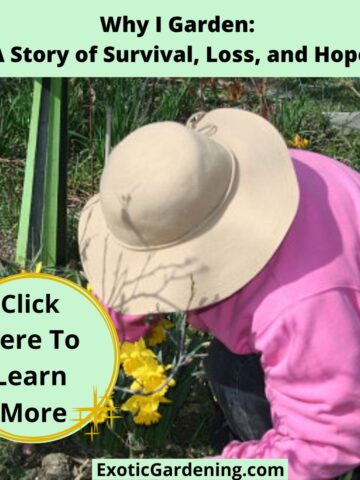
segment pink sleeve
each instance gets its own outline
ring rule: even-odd
[[[224,449],[220,458],[288,458],[289,480],[317,480],[333,478],[360,465],[360,293],[356,290],[340,288],[322,293],[305,300],[268,324],[266,329],[259,335],[267,387],[266,393],[271,404],[273,428],[258,441],[243,442],[233,441]]]
[[[159,319],[159,314],[149,315],[129,315],[120,313],[108,306],[103,302],[102,303],[109,314],[117,331],[120,341],[134,342],[145,335],[150,332],[152,328],[156,325]]]
[[[207,332],[208,328],[201,318],[201,316],[200,311],[193,310],[188,312],[187,319],[188,323],[194,327],[194,328],[203,332]]]

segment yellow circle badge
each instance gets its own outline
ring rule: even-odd
[[[96,422],[96,418],[110,399],[118,376],[119,360],[119,344],[117,334],[110,317],[99,301],[91,294],[75,283],[52,275],[27,273],[0,279],[0,436],[12,440],[26,443],[47,442],[65,437],[77,431],[92,421]]]

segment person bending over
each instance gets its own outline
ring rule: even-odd
[[[173,122],[160,122],[144,126],[129,135],[114,149],[102,175],[100,190],[83,209],[79,225],[79,247],[84,270],[97,295],[107,308],[122,340],[134,341],[148,332],[152,325],[146,320],[168,312],[187,311],[189,322],[198,329],[212,333],[214,337],[205,366],[211,386],[231,432],[231,437],[220,453],[222,458],[288,458],[290,480],[313,480],[330,479],[360,465],[360,175],[337,161],[309,151],[288,150],[284,141],[272,125],[259,116],[242,110],[225,108],[193,116],[186,126]]]

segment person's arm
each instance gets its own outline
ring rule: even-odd
[[[188,323],[196,329],[202,332],[208,332],[209,330],[207,326],[201,317],[202,313],[201,309],[197,310],[194,310],[188,311],[187,315],[187,319]]]
[[[157,324],[161,316],[160,314],[142,315],[131,315],[123,314],[115,310],[108,306],[97,297],[106,309],[111,317],[117,331],[120,340],[125,341],[134,342],[148,334]],[[208,331],[207,327],[200,317],[200,311],[188,311],[187,320],[194,328],[204,332]]]
[[[258,441],[243,442],[233,441],[223,450],[221,458],[279,458],[288,459],[289,469],[289,480],[314,480],[329,479],[350,470],[360,463],[360,293],[354,290],[341,288],[336,290],[330,290],[305,300],[268,324],[265,330],[259,335],[258,342],[263,355],[268,398],[271,404],[273,428]]]
[[[134,342],[147,335],[158,322],[160,318],[160,314],[148,315],[131,315],[123,314],[111,308],[99,299],[108,312],[113,322],[118,334],[120,341]]]

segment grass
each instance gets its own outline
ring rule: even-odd
[[[245,108],[266,116],[280,131],[286,140],[290,140],[297,134],[310,140],[309,148],[336,158],[360,171],[360,132],[346,133],[332,128],[323,112],[332,111],[360,111],[360,99],[357,93],[360,89],[360,80],[325,79],[147,79],[73,79],[69,81],[69,164],[68,187],[68,265],[58,273],[79,282],[86,281],[81,274],[76,241],[76,231],[79,213],[86,200],[97,190],[104,163],[106,110],[110,106],[112,110],[112,137],[114,145],[134,129],[150,122],[161,120],[174,120],[183,122],[195,111],[227,106]],[[32,81],[28,79],[5,79],[0,85],[0,277],[17,272],[17,267],[13,262],[18,224],[32,97]],[[139,439],[132,438],[132,449],[140,448],[142,455],[150,456],[199,457],[210,453],[206,438],[206,426],[212,414],[212,408],[205,389],[204,379],[200,376],[200,380],[192,380],[192,389],[173,423],[168,442],[164,448],[155,448],[154,441],[139,446]],[[18,448],[6,442],[0,442],[0,466],[1,478],[22,478],[29,466]],[[70,440],[39,447],[40,454],[46,453],[49,448],[72,452],[82,452],[82,456],[91,456],[99,454],[94,445],[84,445],[81,436],[75,435]],[[127,455],[126,451],[119,446],[116,455]],[[9,459],[15,455],[16,463]]]
[[[323,113],[327,111],[356,110],[360,108],[360,100],[349,87],[360,88],[359,81],[353,85],[344,84],[342,80],[324,79],[270,79],[265,83],[260,80],[238,79],[225,80],[219,79],[71,79],[69,87],[69,150],[68,258],[71,265],[79,268],[75,233],[79,211],[84,203],[97,189],[104,163],[106,107],[112,107],[112,139],[114,145],[133,130],[147,123],[160,120],[175,120],[183,122],[195,111],[225,106],[238,106],[266,115],[282,133],[287,141],[297,134],[310,139],[310,148],[332,156],[360,170],[360,136],[356,133],[346,135],[340,131],[332,129]],[[32,95],[32,81],[28,79],[6,79],[0,86],[0,257],[12,260],[17,232]]]

